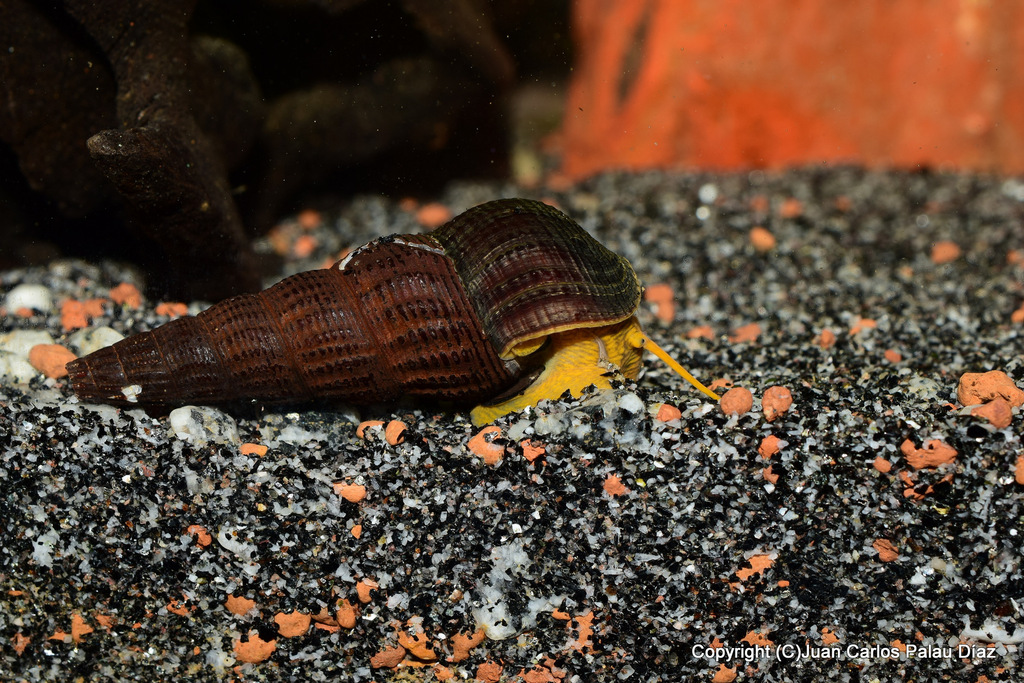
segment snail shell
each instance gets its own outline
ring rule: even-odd
[[[268,405],[335,399],[355,404],[392,401],[404,396],[447,400],[467,404],[488,402],[497,406],[474,413],[474,421],[485,421],[516,408],[599,380],[613,363],[635,378],[644,339],[634,318],[643,290],[629,262],[603,247],[565,214],[541,202],[508,198],[477,206],[426,235],[394,235],[369,242],[330,268],[296,274],[260,293],[233,297],[197,314],[128,338],[67,364],[75,393],[84,401],[163,407],[190,403],[225,404],[252,399]],[[588,353],[590,368],[579,378],[565,381],[560,373]],[[539,375],[547,378],[543,396],[529,389]],[[577,337],[584,339],[590,352],[577,347]]]

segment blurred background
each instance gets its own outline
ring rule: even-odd
[[[69,0],[51,5],[14,0],[0,5],[0,269],[38,263],[59,256],[126,258],[157,274],[150,286],[171,295],[213,298],[258,288],[260,266],[249,244],[284,216],[367,192],[399,198],[430,198],[455,179],[511,178],[524,187],[560,187],[610,169],[739,170],[825,164],[893,168],[1021,173],[1024,120],[1024,6],[1011,0],[868,0],[861,2],[694,0],[316,0],[92,2]]]

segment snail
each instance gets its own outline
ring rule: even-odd
[[[601,245],[563,212],[538,201],[506,199],[484,203],[459,215],[429,234],[387,236],[356,249],[331,267],[292,275],[262,292],[229,298],[194,316],[183,317],[98,350],[66,365],[73,389],[82,401],[165,408],[188,403],[230,404],[253,399],[263,404],[288,404],[330,399],[352,404],[382,403],[405,397],[473,405],[472,421],[478,425],[568,391],[576,397],[588,385],[610,388],[609,376],[616,367],[626,378],[637,378],[643,348],[648,348],[709,397],[719,399],[643,334],[636,317],[643,289],[630,263]]]

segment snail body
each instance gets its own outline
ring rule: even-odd
[[[479,424],[569,390],[575,395],[590,384],[607,387],[609,367],[618,366],[626,377],[636,378],[646,339],[635,318],[643,289],[629,262],[606,249],[557,209],[533,200],[511,199],[485,203],[458,216],[428,235],[391,235],[360,247],[330,268],[296,274],[259,293],[232,297],[202,312],[125,339],[68,364],[69,378],[76,394],[84,401],[166,408],[189,403],[228,404],[251,400],[270,405],[329,400],[360,404],[394,401],[404,396],[473,405],[472,419]]]

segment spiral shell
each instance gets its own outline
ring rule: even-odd
[[[185,317],[121,341],[68,364],[71,385],[81,400],[126,405],[171,406],[189,403],[227,404],[248,400],[274,405],[329,400],[360,404],[391,401],[406,396],[472,404],[513,392],[537,370],[542,344],[548,337],[583,328],[602,328],[631,320],[640,302],[641,286],[630,264],[602,246],[563,213],[545,204],[520,198],[488,202],[463,213],[429,235],[393,235],[370,242],[330,268],[296,274],[260,293],[230,298],[193,317]]]
[[[642,287],[630,263],[604,247],[561,211],[543,203],[520,199],[495,201],[470,209],[432,233],[452,260],[489,337],[501,356],[507,357],[514,347],[571,329],[601,327],[620,322],[634,315],[640,303]]]

